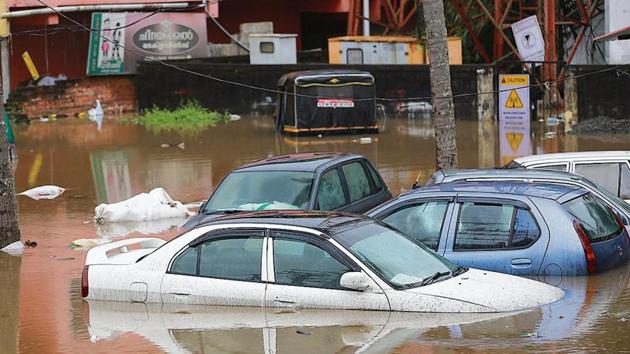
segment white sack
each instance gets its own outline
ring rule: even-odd
[[[140,221],[147,221],[171,218],[185,218],[191,215],[188,209],[179,201],[173,201],[166,191],[162,188],[156,188],[148,193],[141,193],[131,198],[117,203],[109,204],[101,204],[95,208],[95,220],[98,223],[115,222]]]

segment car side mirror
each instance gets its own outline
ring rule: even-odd
[[[365,273],[361,272],[346,272],[341,276],[340,281],[340,285],[345,288],[361,291],[367,290],[370,286],[371,280]]]

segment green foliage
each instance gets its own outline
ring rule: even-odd
[[[146,111],[142,116],[137,117],[127,120],[133,124],[142,125],[157,132],[166,131],[192,132],[201,130],[215,126],[219,123],[229,121],[229,114],[211,111],[203,107],[197,102],[190,101],[172,111],[155,107]]]

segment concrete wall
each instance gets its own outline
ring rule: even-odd
[[[140,109],[150,108],[155,105],[167,108],[174,108],[186,100],[195,99],[205,106],[218,111],[228,110],[233,113],[244,114],[251,113],[255,106],[261,107],[267,102],[276,100],[276,93],[266,92],[241,86],[236,86],[183,72],[154,63],[144,63],[139,66],[135,81]],[[213,77],[268,89],[276,90],[277,80],[286,72],[315,69],[330,69],[334,68],[366,70],[374,75],[376,82],[376,96],[394,99],[412,97],[431,97],[428,65],[338,65],[316,64],[276,65],[221,64],[197,60],[174,62],[180,67]],[[477,92],[477,69],[485,67],[477,65],[458,65],[450,67],[454,94]],[[475,95],[454,99],[456,119],[477,119],[477,100]],[[394,111],[397,101],[377,101],[386,106],[387,111]]]
[[[610,70],[603,72],[598,72],[613,66],[585,65],[583,66],[571,66],[567,68],[577,77],[575,87],[577,91],[576,97],[572,100],[571,104],[575,104],[575,98],[577,101],[577,120],[581,121],[603,116],[616,119],[630,119],[630,100],[628,100],[628,92],[630,92],[630,65],[623,65],[615,66],[614,70]],[[580,75],[594,73],[591,75],[579,77]]]

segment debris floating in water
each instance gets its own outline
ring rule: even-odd
[[[185,144],[186,143],[182,142],[178,144],[174,144],[164,143],[160,145],[163,148],[168,148],[177,147],[183,150],[185,149]]]
[[[33,240],[27,240],[24,242],[24,246],[26,247],[33,248],[37,247],[37,242]]]
[[[95,238],[91,239],[79,239],[75,240],[70,243],[69,247],[73,249],[87,249],[106,243],[110,242],[109,240],[105,239],[98,238]]]
[[[66,189],[58,186],[52,185],[47,185],[38,187],[19,193],[18,195],[24,195],[29,197],[35,200],[44,199],[53,199],[64,193]]]

